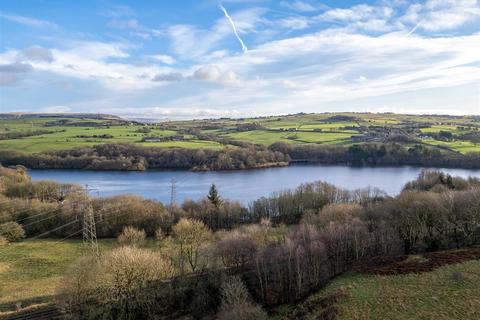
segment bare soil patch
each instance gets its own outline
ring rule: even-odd
[[[469,249],[451,251],[431,252],[412,257],[407,255],[391,257],[375,257],[361,263],[355,267],[356,271],[367,274],[384,275],[397,275],[415,273],[422,273],[429,272],[442,266],[447,265],[460,263],[472,260],[480,259],[480,248],[471,248]]]

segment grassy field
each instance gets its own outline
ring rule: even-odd
[[[23,132],[39,130],[45,130],[52,131],[52,133],[44,134],[21,138],[4,140],[0,140],[0,148],[6,150],[18,150],[30,153],[59,150],[64,150],[107,143],[137,143],[148,146],[192,148],[211,148],[218,149],[224,147],[213,141],[207,141],[198,139],[191,135],[185,135],[185,141],[147,142],[142,142],[142,138],[150,136],[161,137],[166,137],[175,135],[179,135],[178,131],[172,130],[167,130],[154,126],[148,126],[150,132],[146,133],[139,132],[146,126],[140,125],[117,125],[97,127],[86,124],[77,126],[67,126],[57,125],[52,127],[44,125],[50,121],[66,120],[61,118],[40,118],[42,119],[19,120],[0,120],[0,135],[4,133]],[[103,121],[88,119],[88,123],[93,122],[101,123]],[[75,123],[81,121],[78,119],[68,119]],[[112,138],[102,138],[103,135],[108,135]]]
[[[320,144],[349,145],[366,141],[373,142],[383,142],[391,136],[402,135],[433,147],[447,148],[456,153],[480,152],[480,119],[473,117],[425,116],[390,114],[356,113],[326,113],[322,114],[305,114],[239,119],[215,119],[184,121],[173,121],[150,124],[118,119],[114,121],[110,119],[99,120],[82,117],[75,118],[49,117],[38,117],[28,116],[15,119],[0,119],[0,149],[5,150],[16,150],[31,153],[69,149],[106,143],[133,143],[149,146],[169,148],[175,147],[195,149],[199,148],[222,149],[226,145],[218,142],[226,138],[268,146],[276,142],[283,142],[297,144]],[[30,132],[46,129],[49,133],[7,140],[4,135],[21,132]],[[182,136],[182,141],[143,142],[144,138]],[[53,121],[69,121],[51,126]],[[444,133],[451,133],[451,137],[443,138]],[[353,136],[359,138],[354,141]]]
[[[336,279],[324,289],[306,300],[319,300],[338,295],[344,296],[334,305],[338,312],[336,319],[340,320],[363,319],[387,319],[391,320],[416,319],[480,319],[480,260],[473,260],[465,263],[445,266],[428,273],[388,276],[365,275],[357,273],[346,274]],[[318,317],[324,310],[321,306],[307,313],[309,314],[305,319],[325,319]],[[285,306],[280,309],[280,314],[275,315],[271,319],[283,319],[282,314],[286,314],[295,307]]]
[[[428,273],[396,276],[384,276],[366,275],[352,272],[338,277],[325,288],[306,300],[320,299],[341,293],[343,297],[334,305],[339,312],[337,320],[358,319],[476,319],[480,316],[480,259],[464,263],[446,266]],[[67,269],[82,253],[82,242],[78,240],[59,241],[53,240],[28,240],[0,248],[0,313],[13,310],[20,301],[22,306],[48,301],[54,295],[64,273]],[[272,319],[280,319],[299,306],[282,306]],[[101,251],[109,250],[115,246],[115,241],[111,239],[99,241]],[[316,319],[324,309],[320,307],[309,311],[307,319]],[[149,241],[149,247],[156,245],[154,241]]]
[[[0,312],[14,308],[16,303],[23,301],[22,305],[26,305],[37,302],[42,302],[50,296],[54,295],[62,276],[72,262],[82,255],[82,241],[76,240],[71,240],[59,242],[55,240],[40,240],[28,241],[29,240],[0,247]],[[101,240],[99,243],[101,250],[108,250],[116,243],[112,240]]]

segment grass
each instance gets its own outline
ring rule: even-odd
[[[212,141],[191,139],[187,141],[179,141],[157,142],[153,142],[141,143],[142,145],[156,147],[171,148],[175,147],[178,148],[197,149],[202,148],[215,149],[219,150],[225,148],[222,144]]]
[[[82,241],[76,240],[72,240],[59,242],[56,240],[27,240],[19,243],[14,243],[0,248],[0,312],[14,307],[17,302],[22,301],[40,302],[47,297],[54,295],[62,276],[72,262],[82,255]],[[113,246],[114,240],[102,240],[98,242],[101,250],[108,250]]]
[[[205,148],[220,149],[224,147],[220,144],[212,141],[199,140],[190,135],[185,135],[185,141],[172,141],[157,143],[144,143],[140,140],[147,135],[137,131],[144,127],[141,125],[118,125],[107,127],[79,126],[64,126],[44,127],[45,122],[59,119],[44,118],[46,119],[33,119],[32,121],[20,120],[15,121],[9,120],[0,120],[0,133],[42,130],[54,131],[53,133],[21,138],[20,139],[0,140],[0,148],[6,150],[18,150],[29,153],[34,153],[47,151],[64,150],[107,143],[137,143],[148,146],[194,148]],[[176,130],[163,130],[153,126],[147,136],[164,137],[181,134]],[[111,134],[112,138],[107,138],[93,137],[94,135],[98,136]],[[80,119],[74,119],[73,122],[78,122]]]
[[[361,319],[388,319],[392,320],[415,319],[480,319],[480,260],[474,260],[465,263],[445,266],[428,273],[397,276],[369,276],[357,273],[349,273],[338,278],[325,288],[308,299],[325,297],[340,292],[347,295],[336,306],[339,312],[336,319],[340,320]],[[293,308],[284,306],[273,319],[281,319],[281,316]],[[306,319],[317,319],[321,310],[313,310]]]
[[[446,266],[428,273],[397,276],[374,276],[355,273],[349,273],[337,278],[326,287],[308,299],[322,298],[340,292],[347,295],[336,306],[339,311],[338,320],[361,319],[478,319],[480,315],[480,259],[464,263]],[[0,247],[0,312],[14,309],[16,303],[22,300],[23,306],[46,301],[55,293],[65,271],[82,254],[82,243],[79,239],[59,242],[55,240],[28,240]],[[295,307],[286,305],[278,308],[272,319],[279,319]],[[109,250],[115,245],[115,240],[103,239],[98,242],[102,251]],[[316,319],[320,310],[312,310],[307,319]],[[148,247],[155,246],[155,241],[148,241]],[[417,261],[420,256],[411,256],[410,259]]]
[[[320,132],[280,132],[260,130],[256,130],[252,131],[249,131],[233,133],[228,134],[227,136],[233,139],[247,141],[258,144],[269,145],[280,141],[290,143],[315,143],[320,144],[325,143],[329,144],[336,143],[340,143],[350,139],[353,134],[351,133],[342,133]]]
[[[453,142],[440,141],[432,139],[424,139],[424,143],[435,146],[445,146],[451,149],[462,153],[475,152],[480,152],[480,144],[477,144],[470,141],[451,141]]]
[[[328,144],[348,146],[354,143],[350,137],[365,133],[355,129],[362,125],[362,131],[375,132],[370,126],[385,127],[396,132],[408,132],[418,138],[422,135],[437,133],[441,131],[448,131],[458,135],[480,130],[480,122],[472,117],[455,117],[441,116],[359,113],[324,113],[320,114],[302,114],[254,118],[177,121],[166,122],[159,125],[146,125],[127,122],[105,123],[110,126],[93,126],[91,122],[100,123],[105,120],[78,118],[68,118],[69,123],[77,123],[78,126],[63,125],[53,126],[45,126],[46,122],[62,120],[62,118],[40,118],[0,119],[0,134],[11,132],[21,132],[37,130],[54,131],[48,134],[0,141],[0,150],[15,150],[31,153],[62,150],[108,143],[133,143],[149,146],[169,148],[173,147],[194,149],[205,148],[219,150],[224,149],[224,145],[209,139],[206,135],[210,134],[267,146],[277,142],[284,142],[296,144]],[[462,153],[473,152],[480,152],[480,146],[472,141],[461,141],[445,142],[431,138],[422,140],[433,147],[445,146]],[[150,142],[142,142],[142,138],[149,136],[163,137],[181,134],[186,139],[182,141]],[[268,129],[237,132],[237,125],[256,124]],[[346,116],[356,118],[343,121],[331,120],[331,116]],[[430,126],[419,130],[411,129],[414,123]],[[146,126],[150,128],[150,133],[143,133],[139,130]],[[300,132],[279,131],[297,128]],[[102,135],[111,135],[113,138],[101,138]],[[350,131],[344,128],[351,127]]]

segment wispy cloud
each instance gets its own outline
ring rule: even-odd
[[[428,31],[442,31],[455,29],[467,23],[472,23],[476,22],[478,27],[478,22],[480,18],[480,3],[476,0],[427,0],[424,4],[416,3],[409,6],[404,16],[400,17],[400,21],[413,24],[422,29]]]
[[[48,21],[35,18],[27,17],[19,15],[4,13],[5,12],[0,12],[0,18],[17,23],[27,26],[40,28],[41,27],[57,27],[57,25],[53,23]]]
[[[125,17],[129,17],[135,15],[135,14],[134,10],[129,7],[124,5],[119,5],[121,6],[116,6],[102,12],[101,15],[105,16],[106,17],[118,18]]]
[[[460,100],[454,105],[466,113],[478,112],[478,100],[471,98],[474,85],[480,81],[480,34],[476,28],[461,28],[473,22],[480,12],[478,1],[466,0],[431,0],[412,4],[408,2],[398,5],[383,1],[376,5],[358,5],[347,8],[330,8],[318,13],[309,7],[315,2],[288,1],[297,8],[294,13],[278,14],[261,7],[238,8],[245,4],[241,1],[236,2],[236,10],[229,13],[224,7],[219,6],[224,16],[214,7],[218,18],[207,26],[193,23],[164,25],[158,33],[163,47],[150,47],[144,52],[141,38],[129,42],[122,37],[117,42],[97,41],[72,41],[50,46],[29,46],[0,53],[1,85],[32,85],[36,80],[43,85],[57,80],[73,83],[71,91],[84,90],[86,86],[95,87],[95,99],[66,102],[62,100],[58,104],[66,104],[74,110],[94,107],[111,108],[113,113],[132,114],[145,112],[167,117],[211,117],[215,116],[284,113],[299,111],[322,111],[333,105],[350,110],[361,103],[377,105],[377,111],[395,105],[397,110],[416,111],[431,107],[449,109],[446,101]],[[128,33],[140,28],[145,21],[138,16],[131,17],[127,13],[109,16],[116,22],[110,27],[121,28],[110,32]],[[238,54],[231,47],[232,31],[246,54]],[[444,92],[454,92],[456,87],[463,88],[462,94],[451,94],[450,100],[446,99]],[[397,97],[418,95],[419,99],[406,101]],[[249,49],[239,36],[248,34]],[[439,35],[437,31],[452,31],[445,35]],[[230,107],[237,111],[228,114]]]
[[[295,1],[285,1],[285,0],[280,2],[280,5],[288,9],[301,12],[310,12],[317,11],[322,9],[326,9],[329,7],[327,6],[322,4],[318,4],[318,3],[314,4],[304,1],[297,0]]]
[[[164,64],[170,65],[175,63],[176,61],[177,60],[173,57],[169,55],[162,54],[159,54],[155,55],[151,55],[147,56],[149,57]]]

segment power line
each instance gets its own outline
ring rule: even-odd
[[[28,240],[32,240],[37,239],[44,236],[56,231],[57,231],[63,228],[78,222],[78,220],[74,220],[67,223],[55,228],[38,235],[31,238],[28,238]]]
[[[25,228],[32,225],[48,220],[54,218],[58,216],[56,215],[52,215],[52,216],[34,221],[27,224],[22,224],[22,227]]]

